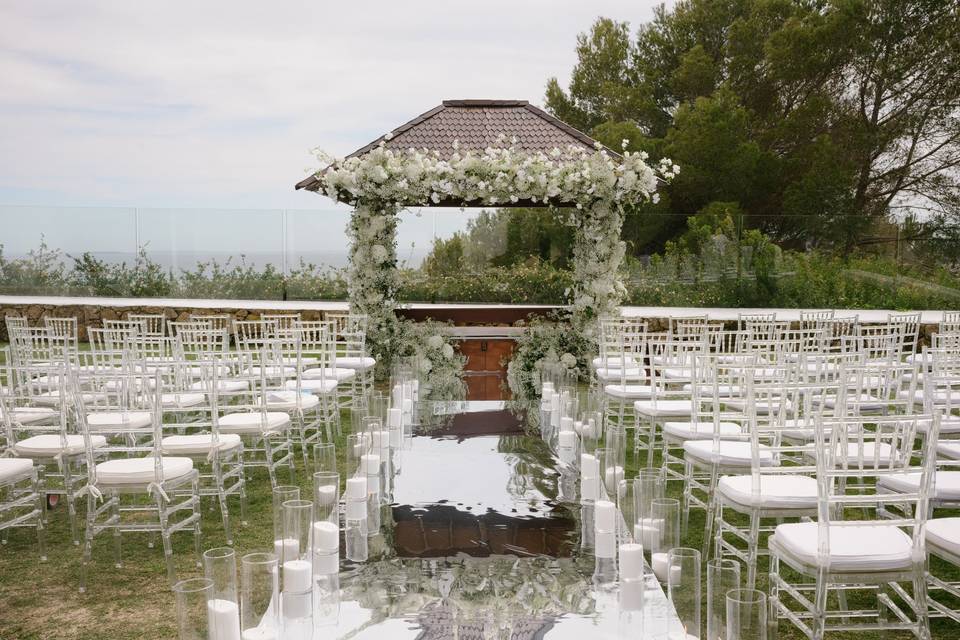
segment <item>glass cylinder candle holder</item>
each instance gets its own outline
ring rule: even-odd
[[[285,628],[289,626],[289,621],[298,621],[312,615],[312,562],[310,542],[313,523],[313,502],[305,500],[291,500],[283,503],[284,528],[284,540],[297,540],[297,555],[292,557],[285,555],[282,559],[281,567],[282,581],[282,597],[281,608]]]
[[[619,537],[622,542],[636,542],[642,545],[642,540],[636,540],[634,536],[637,519],[636,515],[635,484],[635,480],[628,480],[624,479],[619,482],[617,486],[616,497],[616,503],[623,521],[622,535]]]
[[[766,595],[762,591],[754,589],[738,589],[728,591],[726,597],[726,640],[767,640],[767,608]]]
[[[312,541],[314,622],[317,622],[334,617],[339,607],[339,527],[335,524],[328,521],[313,522]]]
[[[638,471],[637,476],[634,481],[634,497],[636,502],[635,511],[638,520],[652,517],[651,508],[652,500],[664,498],[664,478],[660,469],[643,468]]]
[[[176,603],[177,627],[180,640],[209,640],[210,636],[209,618],[209,604],[212,600],[213,586],[213,581],[206,578],[193,578],[177,582],[173,587]]]
[[[651,517],[644,522],[638,523],[638,526],[647,526],[641,533],[645,538],[649,535],[650,547],[651,565],[656,576],[661,582],[668,582],[668,559],[667,554],[670,549],[679,547],[680,543],[679,518],[680,508],[679,500],[671,498],[658,498],[651,501]]]
[[[292,544],[285,542],[283,535],[283,519],[282,504],[287,501],[292,500],[298,500],[301,496],[299,487],[294,485],[278,485],[272,489],[273,526],[274,524],[274,551],[278,558],[282,560],[284,553],[284,549]]]
[[[369,452],[370,441],[364,433],[347,435],[346,448],[346,469],[345,474],[348,479],[361,475],[365,475],[364,458]]]
[[[347,558],[356,562],[366,561],[368,557],[368,521],[368,500],[367,479],[365,475],[357,477],[348,478],[346,487],[344,529],[346,553]]]
[[[687,640],[699,640],[701,636],[701,579],[700,572],[701,554],[697,549],[679,548],[669,549],[667,562],[668,570],[668,596],[685,631]]]
[[[599,490],[601,481],[599,477],[599,462],[594,454],[587,454],[585,453],[580,455],[580,474],[581,478],[580,487],[581,503],[585,505],[589,504],[592,505],[600,496]]]
[[[615,423],[608,426],[605,436],[605,448],[611,451],[610,465],[618,465],[622,470],[625,466],[626,438],[626,431],[624,424]]]
[[[618,483],[624,479],[624,469],[623,462],[620,458],[616,450],[606,447],[596,450],[596,455],[600,464],[603,492],[612,499],[615,499]]]
[[[337,472],[336,457],[336,452],[334,443],[320,443],[315,445],[313,450],[314,456],[315,472]]]
[[[728,591],[740,588],[741,567],[737,560],[716,558],[706,562],[707,579],[706,640],[727,640],[726,617],[726,598]]]
[[[313,521],[327,521],[339,526],[339,501],[340,495],[339,490],[340,484],[339,473],[333,472],[315,472],[313,476],[313,498],[314,508]]]
[[[371,447],[371,453],[375,453],[379,456],[380,464],[380,498],[381,504],[388,504],[392,501],[388,498],[392,495],[392,475],[391,452],[389,442],[389,430],[381,428],[372,432]]]
[[[277,556],[271,553],[252,553],[241,557],[241,618],[242,640],[280,640],[278,573],[279,564]]]
[[[644,558],[642,545],[633,543],[620,544],[618,552],[619,564],[620,606],[623,611],[641,611],[643,604],[643,595],[645,588],[643,573]]]
[[[369,407],[370,415],[372,415],[380,418],[383,424],[387,424],[387,413],[390,403],[390,399],[388,395],[381,391],[375,391],[370,394]]]
[[[241,636],[240,623],[239,598],[237,578],[236,553],[231,547],[219,547],[203,552],[203,562],[205,577],[212,582],[211,598],[208,603],[209,631],[210,640],[239,640]]]

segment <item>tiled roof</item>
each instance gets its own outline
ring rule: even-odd
[[[454,141],[458,141],[460,151],[477,150],[500,146],[512,146],[525,151],[550,151],[555,148],[565,149],[569,144],[593,150],[595,142],[591,137],[523,100],[446,100],[441,104],[393,130],[389,140],[382,136],[351,153],[347,157],[360,156],[375,148],[383,141],[387,148],[399,150],[412,148],[433,150],[446,159],[454,153]],[[298,189],[318,190],[319,182],[312,175],[296,185]]]

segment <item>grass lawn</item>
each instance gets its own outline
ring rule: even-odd
[[[106,639],[176,638],[174,599],[167,583],[159,537],[155,548],[148,548],[145,535],[124,534],[123,568],[113,567],[110,534],[99,535],[95,542],[87,594],[77,592],[81,551],[70,542],[66,507],[62,504],[50,513],[48,535],[48,562],[40,564],[34,530],[18,528],[11,533],[9,542],[0,552],[0,640],[67,639]],[[229,506],[235,519],[235,546],[238,557],[253,551],[272,549],[272,516],[270,486],[265,471],[257,469],[250,473],[248,526],[239,527],[239,505],[234,498]],[[194,566],[192,533],[184,532],[174,537],[175,560],[180,578],[199,576],[203,573]],[[203,505],[203,549],[226,544],[214,499],[207,498]],[[704,519],[701,511],[691,513],[689,532],[683,544],[697,548],[701,546]],[[960,627],[945,621],[934,621],[933,638],[960,637]],[[890,632],[879,634],[845,634],[831,637],[894,640],[913,636]],[[301,466],[302,460],[298,457],[296,480],[308,496],[311,490],[310,475]],[[779,639],[791,639],[804,637],[787,623],[781,623]],[[337,451],[342,455],[344,438],[350,427],[350,417],[345,414],[343,421],[344,437],[338,438]],[[628,476],[635,475],[637,465],[631,453],[628,463]],[[766,563],[762,561],[760,588],[764,588]],[[679,487],[671,485],[669,494],[679,497]],[[286,483],[286,473],[280,472],[280,481]]]

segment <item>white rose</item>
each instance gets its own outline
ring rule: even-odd
[[[453,358],[454,354],[454,349],[452,345],[448,344],[443,344],[443,353],[445,357],[449,359]]]
[[[432,335],[427,340],[427,344],[430,348],[435,349],[440,349],[444,344],[442,336],[438,335]]]
[[[577,362],[576,357],[569,353],[564,353],[560,359],[563,364],[568,368],[572,368],[576,366]]]
[[[371,249],[371,254],[374,261],[379,263],[387,260],[388,256],[388,252],[386,248],[382,245],[376,244]]]
[[[420,368],[423,373],[429,373],[432,368],[432,363],[428,358],[424,358],[421,363]]]

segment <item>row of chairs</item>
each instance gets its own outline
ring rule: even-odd
[[[237,497],[245,520],[247,474],[251,467],[264,467],[275,487],[279,470],[286,468],[292,476],[298,446],[307,465],[311,447],[339,431],[340,411],[362,393],[376,363],[364,353],[347,352],[333,322],[290,321],[285,327],[265,318],[256,334],[248,323],[232,344],[227,326],[213,326],[204,318],[182,323],[165,323],[172,336],[142,331],[139,325],[90,328],[90,350],[79,349],[75,332],[26,325],[17,319],[7,324],[11,342],[4,352],[3,387],[0,396],[3,448],[0,459],[1,531],[20,526],[36,526],[43,547],[47,496],[60,494],[66,502],[74,544],[81,542],[77,503],[86,496],[82,584],[86,588],[87,568],[94,538],[103,531],[113,533],[116,563],[120,564],[120,533],[134,531],[161,535],[170,579],[174,579],[170,536],[179,531],[193,531],[199,545],[199,502],[202,496],[217,499],[228,544],[233,542],[228,499]],[[344,333],[363,332],[363,318],[353,318]],[[345,368],[339,358],[355,358],[358,370]],[[348,335],[348,339],[365,344],[363,336]]]
[[[960,498],[957,472],[934,467],[957,465],[960,440],[942,440],[960,432],[960,313],[947,313],[930,345],[918,353],[919,315],[899,314],[876,326],[818,311],[794,323],[778,321],[775,316],[742,316],[736,330],[703,318],[674,319],[665,334],[649,334],[642,322],[618,319],[601,324],[601,353],[594,362],[595,381],[607,398],[607,415],[614,425],[633,426],[638,453],[646,446],[648,465],[654,465],[655,443],[659,443],[663,478],[683,483],[684,522],[691,506],[705,509],[705,556],[734,557],[746,564],[748,587],[756,581],[759,555],[770,555],[771,616],[787,618],[810,637],[819,638],[828,631],[862,629],[908,629],[929,638],[928,615],[960,616],[951,606],[927,597],[928,589],[957,596],[958,585],[926,575],[926,551],[951,560],[960,548],[960,518],[929,519],[930,512]],[[877,607],[872,611],[848,609],[846,593],[861,587],[877,595]],[[915,614],[908,617],[892,596],[897,595]],[[839,604],[831,612],[828,596],[835,596]],[[760,535],[769,535],[764,549]]]

